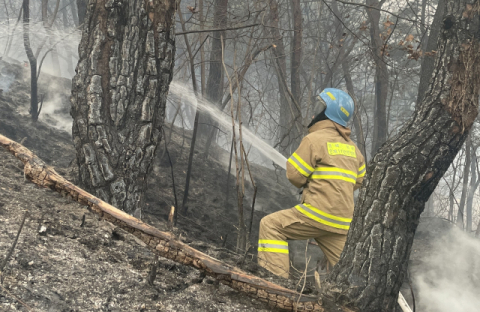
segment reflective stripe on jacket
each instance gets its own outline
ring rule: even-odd
[[[357,146],[350,139],[351,130],[328,120],[318,122],[311,127],[309,133],[302,141],[299,147],[287,161],[287,178],[298,188],[304,187],[301,205],[294,207],[300,212],[320,224],[328,230],[339,233],[345,233],[349,228],[353,216],[354,204],[353,191],[360,187],[363,181],[366,171],[364,158]]]

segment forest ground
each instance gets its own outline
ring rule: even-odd
[[[28,210],[28,217],[17,246],[4,272],[4,290],[0,291],[0,311],[28,311],[24,304],[42,311],[260,311],[266,310],[264,305],[215,282],[211,279],[203,277],[194,269],[160,258],[156,281],[152,287],[145,281],[154,255],[140,242],[130,235],[99,219],[85,208],[49,190],[41,189],[24,179],[22,164],[5,151],[0,150],[0,225],[0,251],[0,261],[4,257],[15,236],[24,212]],[[252,247],[246,255],[235,253],[237,214],[237,203],[234,175],[230,176],[230,198],[225,203],[228,153],[216,146],[212,148],[209,159],[203,160],[200,140],[197,150],[191,182],[189,213],[185,216],[180,215],[175,233],[179,238],[196,248],[222,260],[234,263],[255,274],[266,276],[256,265],[255,254],[259,220],[268,213],[295,205],[297,197],[281,172],[253,164],[253,170],[258,191],[250,241]],[[68,130],[70,81],[42,74],[39,94],[44,94],[44,110],[38,123],[33,124],[28,117],[28,86],[25,68],[0,61],[0,89],[9,76],[14,78],[0,97],[0,133],[23,144],[72,182],[79,183],[75,168],[75,153]],[[166,220],[171,206],[175,204],[170,166],[163,139],[150,177],[143,220],[162,230],[166,230]],[[413,278],[427,269],[426,260],[435,243],[452,225],[440,220],[423,219],[419,227],[410,259],[410,271]],[[164,131],[169,139],[168,150],[173,164],[178,203],[182,201],[191,133],[167,124]],[[305,242],[296,242],[292,256],[294,265],[301,271],[305,264]],[[310,268],[314,267],[321,256],[317,246],[309,246]],[[248,182],[245,214],[250,216],[252,187]],[[402,291],[411,302],[410,290],[405,287]],[[422,299],[417,299],[417,308],[422,307]],[[296,280],[288,284],[295,288]]]

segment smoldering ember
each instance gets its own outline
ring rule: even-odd
[[[480,0],[270,0],[266,1],[204,0],[11,0],[0,3],[0,311],[260,311],[475,312],[480,310],[480,168],[480,126],[478,115],[480,85]]]

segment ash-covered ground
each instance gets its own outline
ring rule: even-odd
[[[0,148],[0,259],[3,260],[14,239],[24,213],[28,213],[18,244],[3,273],[4,282],[0,294],[0,311],[134,311],[265,311],[265,305],[222,285],[218,285],[209,277],[203,278],[197,270],[163,259],[159,260],[156,279],[153,286],[146,282],[154,256],[143,243],[107,222],[99,220],[96,215],[77,203],[70,201],[47,189],[42,189],[24,180],[22,163]],[[42,114],[37,124],[31,121],[28,114],[29,96],[28,82],[23,78],[29,74],[21,66],[0,61],[0,72],[7,76],[14,76],[0,96],[0,133],[24,145],[74,183],[78,183],[75,167],[75,152],[64,121],[69,119],[69,80],[42,75],[39,93],[45,96],[44,103],[54,102]],[[210,158],[198,162],[192,176],[188,214],[179,217],[176,232],[179,239],[210,255],[286,286],[295,287],[295,283],[275,279],[256,266],[255,247],[250,248],[248,254],[235,252],[236,196],[234,176],[230,177],[230,199],[225,203],[227,169],[219,157],[225,158],[224,151],[216,146]],[[170,167],[163,141],[149,182],[144,221],[166,231],[166,219],[171,206],[175,204]],[[257,207],[270,205],[269,211],[277,210],[289,202],[293,205],[295,198],[276,172],[256,165],[255,175],[267,177],[262,181],[257,181],[258,192]],[[168,150],[172,160],[178,200],[182,200],[190,132],[176,128],[170,129],[167,125],[165,130],[169,138]],[[258,222],[266,213],[255,211],[250,240],[253,244],[258,238]],[[250,215],[250,207],[247,202],[245,214]],[[252,185],[246,185],[250,193]]]
[[[227,311],[265,310],[264,305],[222,285],[214,285],[212,278],[199,278],[199,271],[164,259],[159,259],[157,277],[152,287],[146,280],[155,256],[135,237],[101,220],[83,206],[64,198],[48,189],[42,189],[24,179],[22,171],[23,165],[4,150],[0,150],[0,253],[3,257],[12,244],[25,212],[27,217],[16,248],[3,273],[3,287],[0,293],[0,311],[102,311]]]

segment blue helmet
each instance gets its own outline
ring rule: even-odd
[[[354,102],[348,93],[338,89],[332,88],[327,88],[318,96],[324,101],[326,105],[325,114],[329,119],[345,127],[346,127],[348,122],[352,117],[354,113]]]

